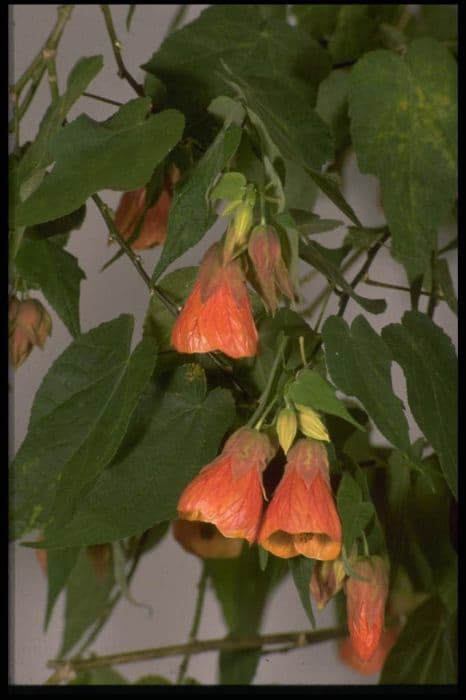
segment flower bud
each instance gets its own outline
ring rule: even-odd
[[[340,659],[347,665],[363,675],[373,675],[382,671],[385,661],[391,649],[397,640],[402,628],[400,624],[382,631],[378,645],[370,659],[367,662],[362,660],[356,651],[350,637],[345,638],[339,642],[338,648]]]
[[[188,552],[196,555],[204,559],[215,558],[225,559],[238,557],[241,553],[244,540],[239,538],[230,538],[224,537],[214,525],[210,523],[198,521],[190,521],[178,519],[173,522],[172,527],[173,534],[178,543]]]
[[[248,234],[251,228],[253,220],[253,209],[248,203],[243,202],[236,207],[232,221],[229,226],[225,240],[224,251],[224,261],[227,262],[233,257],[234,253],[244,245],[247,241]]]
[[[310,592],[316,603],[319,610],[324,608],[332,597],[336,595],[342,588],[346,575],[341,559],[337,559],[333,561],[321,561],[315,562],[311,576],[310,587]]]
[[[9,311],[9,340],[10,358],[15,369],[19,367],[28,357],[34,346],[43,347],[46,339],[51,333],[52,323],[49,315],[41,303],[35,299],[28,299],[20,302],[14,297],[10,300]]]
[[[101,583],[105,581],[110,571],[112,555],[112,549],[109,543],[90,545],[86,547],[86,553],[97,578]]]
[[[248,246],[248,253],[254,267],[254,277],[251,281],[258,290],[265,306],[273,315],[278,307],[277,290],[293,301],[294,293],[288,271],[283,260],[280,242],[278,235],[273,227],[261,224],[255,227],[251,234]]]
[[[290,408],[285,408],[280,411],[277,420],[276,428],[280,446],[281,446],[285,454],[287,454],[295,438],[297,431],[297,420],[295,411]]]
[[[330,441],[328,431],[317,413],[309,407],[299,404],[295,404],[298,411],[298,421],[301,432],[308,437],[318,440],[325,441]]]

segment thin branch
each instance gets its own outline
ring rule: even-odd
[[[408,287],[404,287],[404,286],[387,283],[376,280],[372,280],[367,277],[362,282],[367,285],[372,286],[394,290],[408,292],[412,291]],[[430,296],[429,292],[421,290],[420,294],[423,295]],[[443,299],[443,296],[439,296],[439,299]]]
[[[387,232],[371,247],[367,253],[366,259],[363,265],[350,284],[351,288],[354,289],[357,285],[365,276],[368,272],[373,261],[382,246],[389,237],[391,233]],[[350,297],[349,293],[344,293],[341,298],[337,314],[341,317],[343,316]]]
[[[279,347],[272,367],[269,376],[266,386],[261,396],[256,410],[248,422],[247,426],[254,427],[264,411],[266,405],[274,382],[276,373],[278,369],[285,348],[288,341],[288,337],[284,337],[281,342]]]
[[[93,93],[85,92],[83,92],[81,96],[86,97],[105,103],[120,107],[124,104],[122,102],[116,101],[112,99],[100,96]]]
[[[59,669],[65,666],[77,672],[99,668],[159,658],[163,658],[185,654],[194,655],[211,651],[233,651],[253,649],[261,649],[265,646],[288,645],[283,651],[301,648],[331,640],[342,638],[347,635],[347,627],[328,628],[310,632],[306,630],[272,634],[240,639],[225,638],[196,641],[188,643],[148,649],[128,651],[110,655],[93,657],[88,659],[50,660],[47,664],[48,668]],[[273,650],[266,649],[261,652],[264,654],[269,653]]]
[[[198,591],[192,625],[190,631],[188,638],[189,642],[195,642],[197,638],[205,596],[207,585],[208,576],[206,567],[203,565],[201,576],[198,585]],[[191,655],[188,651],[183,658],[178,673],[176,683],[181,684],[183,683],[187,670]]]
[[[107,30],[111,43],[115,59],[117,64],[119,77],[126,80],[138,95],[142,97],[145,95],[143,86],[137,82],[129,72],[124,64],[121,52],[121,44],[117,37],[109,5],[103,4],[100,7],[103,14]]]
[[[52,102],[55,102],[59,99],[58,82],[55,58],[56,54],[56,49],[44,49],[43,54],[44,61],[47,68],[48,76],[48,80],[51,93]]]
[[[171,21],[168,28],[165,36],[168,36],[177,29],[183,20],[189,8],[188,4],[181,4],[178,9]]]

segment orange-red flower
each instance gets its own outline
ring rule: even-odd
[[[173,327],[171,339],[172,345],[179,353],[201,353],[219,350],[233,358],[254,356],[258,351],[258,334],[254,322],[249,299],[239,261],[235,260],[224,264],[218,244],[214,244],[207,252],[200,267],[199,274],[192,291]]]
[[[34,346],[43,347],[47,337],[51,335],[52,323],[51,319],[41,302],[35,299],[27,299],[20,302],[16,297],[11,297],[9,303],[9,342],[10,358],[15,369],[19,367],[28,357]]]
[[[260,224],[255,227],[251,234],[248,246],[248,254],[254,266],[256,284],[267,309],[273,314],[278,306],[277,291],[287,296],[290,300],[294,299],[293,286],[287,269],[283,260],[279,237],[273,227]]]
[[[275,451],[268,437],[253,429],[243,427],[233,433],[227,441],[221,454],[201,471],[199,475],[187,486],[180,498],[177,506],[179,517],[185,520],[206,522],[214,524],[223,536],[230,538],[244,538],[251,543],[256,539],[263,507],[263,494],[262,473]]]
[[[333,560],[339,556],[341,549],[341,524],[335,505],[329,479],[329,466],[325,448],[321,442],[310,439],[300,439],[289,452],[284,474],[267,509],[259,537],[259,543],[267,550],[279,557],[288,558],[301,554],[308,557],[323,560]]]
[[[387,568],[382,558],[377,556],[359,558],[351,565],[356,573],[367,581],[363,581],[352,577],[348,578],[345,585],[347,601],[347,610],[348,626],[353,647],[360,660],[369,661],[374,654],[380,641],[384,620],[385,606],[388,594],[388,581]]]
[[[235,558],[240,555],[243,546],[244,540],[237,538],[225,538],[213,524],[199,521],[192,522],[185,520],[178,519],[173,522],[172,527],[173,534],[178,543],[188,552],[205,559],[214,558]]]
[[[339,642],[338,649],[341,660],[355,670],[364,675],[371,675],[380,672],[391,649],[397,640],[402,628],[401,626],[393,626],[382,632],[377,646],[373,654],[368,661],[362,660],[354,648],[351,638],[348,637]]]

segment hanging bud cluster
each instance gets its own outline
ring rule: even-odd
[[[21,366],[35,346],[43,349],[47,337],[51,335],[52,325],[51,319],[41,302],[35,299],[28,299],[20,301],[15,297],[11,297],[9,301],[9,351],[11,361],[15,369]]]
[[[281,293],[293,301],[294,293],[289,274],[282,257],[281,245],[277,232],[272,226],[260,224],[253,229],[248,244],[248,254],[253,266],[251,281],[260,295],[266,308],[270,313],[274,314],[278,306],[278,299],[277,294]]]

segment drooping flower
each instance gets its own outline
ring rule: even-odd
[[[282,293],[290,299],[294,300],[294,291],[288,271],[283,260],[280,241],[275,229],[269,225],[260,224],[253,229],[248,244],[248,254],[253,264],[255,281],[265,306],[274,315],[278,305],[277,292]]]
[[[217,528],[210,523],[198,521],[192,522],[185,520],[178,519],[173,522],[172,527],[173,534],[178,543],[188,552],[205,559],[216,558],[235,558],[240,555],[244,543],[244,539],[234,538],[228,538],[221,534]]]
[[[315,563],[311,576],[310,587],[310,592],[319,610],[324,608],[332,597],[336,595],[342,588],[346,575],[342,562],[339,558],[333,561],[324,561]]]
[[[329,466],[325,448],[322,443],[311,439],[301,439],[290,449],[283,477],[277,487],[265,514],[259,537],[259,543],[276,556],[288,558],[301,554],[308,557],[325,561],[335,559],[340,555],[342,534],[340,519],[336,509],[329,478]]]
[[[339,642],[338,648],[340,659],[346,664],[358,672],[364,675],[372,675],[380,672],[383,668],[386,658],[397,640],[402,628],[401,624],[382,631],[378,644],[374,652],[368,661],[362,660],[356,651],[350,636]]]
[[[51,319],[41,302],[35,299],[27,299],[20,302],[16,297],[11,297],[9,304],[9,348],[11,361],[16,370],[25,361],[34,347],[35,346],[43,348],[47,337],[51,335],[52,323]]]
[[[210,464],[203,468],[199,475],[186,487],[180,498],[177,506],[179,518],[191,521],[200,521],[213,524],[226,538],[244,538],[250,543],[256,540],[263,508],[263,493],[262,474],[268,462],[274,455],[275,449],[267,436],[253,429],[243,427],[232,434],[225,444],[222,453]]]
[[[345,588],[347,600],[347,611],[348,627],[353,647],[360,659],[367,661],[373,656],[379,643],[383,628],[385,608],[388,592],[388,576],[387,567],[383,559],[377,556],[359,558],[351,564],[355,573],[362,577],[365,581],[350,577],[346,581]]]
[[[172,329],[171,341],[174,348],[180,353],[201,353],[219,350],[233,358],[249,357],[257,354],[259,338],[252,314],[250,303],[239,261],[235,260],[224,264],[219,244],[214,244],[207,252],[203,259],[195,285]]]

